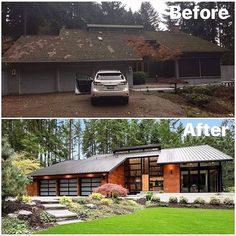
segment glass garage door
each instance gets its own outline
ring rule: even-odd
[[[41,180],[40,183],[40,196],[56,196],[56,180]]]
[[[60,195],[63,196],[77,196],[77,179],[60,179]]]
[[[80,183],[80,195],[83,196],[87,196],[91,194],[93,189],[100,186],[101,184],[101,178],[81,178]]]

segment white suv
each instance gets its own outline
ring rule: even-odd
[[[128,104],[129,100],[129,90],[128,83],[124,75],[119,71],[107,71],[103,70],[105,71],[98,71],[96,74],[91,86],[91,101],[92,105],[95,105],[98,98],[105,97],[122,97],[124,104]]]

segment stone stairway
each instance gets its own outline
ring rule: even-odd
[[[66,206],[63,205],[59,203],[59,199],[58,198],[52,199],[51,198],[49,199],[45,198],[40,200],[41,203],[44,207],[46,212],[56,217],[56,223],[60,225],[62,224],[66,224],[80,222],[82,221],[77,218],[77,214],[66,209]]]

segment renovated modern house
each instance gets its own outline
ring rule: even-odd
[[[64,196],[62,195],[74,196],[78,195],[85,196],[90,195],[94,188],[106,183],[113,183],[121,185],[129,190],[129,194],[136,194],[142,191],[163,191],[168,193],[189,192],[222,192],[222,162],[233,160],[233,158],[214,148],[207,145],[186,147],[167,149],[162,149],[158,143],[154,145],[146,145],[115,149],[111,154],[96,155],[86,159],[65,161],[36,171],[32,173],[33,181],[27,188],[29,196]]]
[[[5,53],[2,59],[3,64],[2,81],[2,89],[3,95],[14,94],[29,94],[74,91],[75,89],[76,74],[80,77],[88,76],[93,77],[98,70],[120,70],[127,78],[131,88],[133,84],[133,71],[143,71],[147,73],[150,78],[160,79],[173,78],[185,80],[193,84],[212,82],[219,82],[221,75],[221,56],[227,50],[212,43],[194,36],[184,33],[178,30],[164,31],[144,31],[143,26],[135,25],[101,25],[89,24],[86,29],[61,29],[60,33],[56,36],[50,35],[41,35],[21,36]],[[178,50],[180,55],[176,58],[170,60],[158,61],[150,58],[146,56],[142,57],[129,43],[132,39],[143,39],[150,47],[157,48],[162,46],[170,51]]]

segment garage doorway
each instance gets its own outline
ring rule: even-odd
[[[60,189],[59,195],[62,196],[77,196],[77,183],[78,183],[77,179],[60,179],[60,185],[59,189]]]
[[[56,196],[56,180],[41,180],[40,183],[40,196]]]
[[[101,178],[81,178],[80,181],[80,195],[83,196],[87,196],[91,194],[94,188],[96,188],[100,186],[101,184]]]

